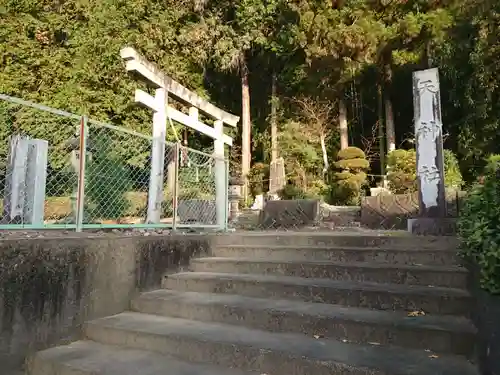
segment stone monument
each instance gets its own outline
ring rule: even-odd
[[[269,191],[269,195],[275,199],[279,198],[278,197],[278,191],[284,188],[286,183],[286,179],[284,159],[280,157],[270,163],[270,176]]]
[[[18,135],[14,135],[10,137],[6,169],[6,178],[4,190],[4,196],[2,224],[18,224],[29,225],[35,228],[43,228],[44,222],[44,210],[48,157],[48,143],[46,140],[29,138]]]
[[[439,78],[438,69],[434,68],[415,72],[413,78],[414,117],[417,161],[417,174],[419,201],[419,217],[408,220],[408,231],[419,234],[448,234],[454,230],[450,226],[454,227],[454,223],[449,222],[450,220],[445,218],[446,214],[446,205],[444,179],[444,160]]]

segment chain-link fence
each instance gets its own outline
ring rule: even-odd
[[[242,210],[237,217],[230,219],[230,226],[236,230],[255,231],[310,231],[340,229],[347,230],[360,228],[359,218],[360,216],[360,207],[356,206],[332,206],[318,199],[295,199],[291,200],[270,200],[263,203],[263,209],[251,208]]]
[[[129,228],[182,228],[201,227],[225,229],[227,224],[228,200],[228,174],[227,161],[174,143],[156,140],[149,136],[66,112],[0,94],[0,202],[1,216],[0,229],[49,229],[66,228],[70,229]],[[153,158],[155,151],[159,157]]]

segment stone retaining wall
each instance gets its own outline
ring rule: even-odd
[[[0,241],[0,361],[3,373],[9,373],[20,369],[26,356],[34,351],[72,341],[80,337],[82,324],[87,320],[120,313],[128,309],[131,298],[138,292],[159,288],[164,271],[175,272],[187,266],[191,257],[207,255],[210,251],[209,237],[201,235],[179,235],[166,236],[106,236],[94,237],[17,239]]]

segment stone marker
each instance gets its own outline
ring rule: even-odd
[[[285,167],[284,163],[284,159],[281,157],[276,159],[276,161],[271,162],[270,167],[270,177],[269,194],[273,196],[277,194],[279,190],[283,189],[286,183]]]
[[[443,219],[446,215],[446,205],[444,179],[444,161],[440,96],[438,68],[433,68],[413,73],[414,118],[417,160],[417,174],[419,197],[419,218],[409,220],[408,229],[413,232],[418,226],[420,234],[426,234],[424,227],[432,228],[436,226],[439,218]]]
[[[37,225],[43,228],[44,220],[44,210],[48,155],[48,143],[46,140],[32,139],[18,135],[12,135],[9,140],[4,191],[3,211],[2,224],[26,224]]]
[[[414,72],[413,77],[414,114],[417,160],[417,175],[419,191],[420,215],[424,217],[445,217],[444,163],[443,150],[442,125],[439,82],[438,68]]]

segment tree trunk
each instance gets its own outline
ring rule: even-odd
[[[383,185],[385,188],[385,151],[384,136],[383,101],[382,86],[379,82],[377,85],[377,104],[378,102],[377,108],[378,124],[379,142],[380,164],[381,175],[383,180]]]
[[[396,149],[396,140],[394,120],[394,116],[393,111],[392,102],[388,94],[386,93],[384,102],[385,102],[385,118],[387,145],[387,151],[388,153]]]
[[[424,29],[424,34],[426,42],[425,43],[425,47],[423,53],[423,65],[424,69],[429,69],[433,67],[432,48],[432,47],[430,39],[430,32],[426,29],[425,31]]]
[[[251,128],[250,105],[250,92],[248,78],[248,69],[244,60],[242,61],[240,69],[241,75],[242,101],[242,176],[245,182],[244,187],[243,196],[247,199],[249,192],[247,179],[251,166]]]
[[[396,149],[396,138],[395,129],[393,108],[392,103],[390,96],[390,91],[392,84],[393,71],[392,70],[392,51],[389,50],[384,57],[383,73],[384,87],[384,92],[385,96],[384,101],[385,112],[386,140],[387,151],[388,153]]]
[[[323,171],[324,176],[327,172],[329,168],[328,156],[327,152],[326,143],[326,138],[324,132],[322,132],[320,136],[320,140],[323,157],[324,166]]]
[[[340,144],[340,148],[343,149],[347,148],[349,145],[348,133],[347,120],[347,111],[345,103],[342,97],[339,100],[339,122]]]
[[[271,99],[271,150],[272,148],[271,157],[271,162],[276,162],[278,155],[278,135],[277,114],[277,107],[276,109],[277,103],[276,104],[277,96],[277,89],[276,74],[274,71],[272,74]]]

